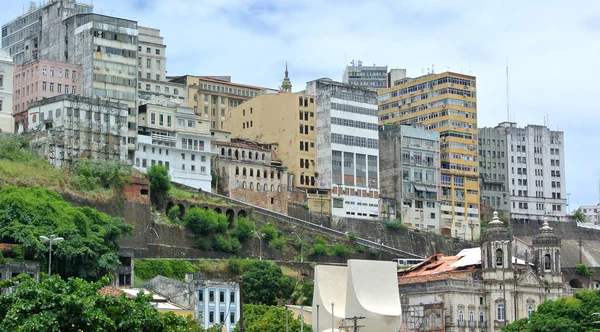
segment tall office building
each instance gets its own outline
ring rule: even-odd
[[[363,218],[363,219],[379,217],[379,163],[377,103],[377,93],[372,90],[357,86],[333,81],[325,78],[307,82],[305,93],[315,98],[314,110],[316,114],[316,166],[318,174],[318,187],[323,188],[330,188],[332,193],[332,215],[340,217]]]
[[[548,127],[536,125],[529,125],[520,129],[514,122],[504,122],[493,128],[483,128],[479,130],[480,171],[482,176],[482,196],[484,200],[483,204],[501,208],[510,212],[510,217],[513,221],[526,223],[532,221],[541,221],[545,216],[551,220],[566,221],[567,205],[564,154],[564,134],[560,131],[552,131]]]
[[[2,49],[8,52],[18,66],[25,62],[25,50],[29,51],[25,44],[25,40],[29,40],[34,44],[39,43],[39,34],[42,29],[42,22],[41,18],[44,11],[49,11],[51,7],[55,12],[60,14],[62,20],[76,14],[91,13],[94,5],[78,3],[73,0],[52,0],[40,7],[37,7],[34,1],[32,1],[27,13],[2,26]]]
[[[383,89],[388,87],[388,77],[387,66],[376,66],[374,63],[373,66],[363,66],[362,61],[358,60],[357,61],[353,60],[344,70],[342,82],[348,84],[357,85],[365,88],[376,89]]]
[[[441,183],[441,233],[470,240],[479,238],[480,229],[479,220],[479,172],[477,160],[477,124],[476,77],[449,72],[438,74],[430,74],[414,78],[405,78],[395,82],[393,87],[379,91],[379,124],[383,126],[391,123],[408,124],[421,123],[425,129],[437,131],[440,135]]]

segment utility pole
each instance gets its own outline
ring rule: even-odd
[[[358,325],[358,321],[362,319],[363,319],[367,318],[362,316],[360,317],[354,316],[354,317],[344,319],[347,320],[352,321],[352,325],[343,325],[338,328],[343,329],[347,329],[345,330],[352,328],[354,332],[358,332],[360,330],[358,329],[366,326],[362,325]]]

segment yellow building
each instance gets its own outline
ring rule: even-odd
[[[403,78],[392,83],[392,87],[378,91],[379,125],[422,123],[426,129],[440,132],[441,168],[441,179],[440,226],[443,234],[464,238],[470,240],[479,238],[480,231],[479,218],[479,194],[477,148],[477,128],[476,77],[449,72],[437,74],[430,74],[415,78]]]
[[[187,102],[187,106],[194,109],[197,115],[209,120],[211,125],[211,131],[215,137],[215,132],[225,131],[229,131],[225,126],[225,120],[232,109],[240,105],[245,101],[269,91],[275,91],[266,88],[234,83],[232,84],[230,76],[201,76],[185,75],[171,80],[171,82],[186,84]]]

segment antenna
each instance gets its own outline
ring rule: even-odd
[[[508,57],[506,57],[506,100],[507,114],[507,118],[510,123],[509,99],[509,72],[508,61]]]
[[[432,64],[431,71],[432,74],[434,74],[434,64]]]

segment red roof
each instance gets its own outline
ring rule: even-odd
[[[431,257],[425,261],[406,270],[398,272],[398,283],[402,284],[419,283],[433,280],[452,279],[464,279],[466,275],[470,274],[471,269],[463,270],[465,269],[460,270],[450,265],[458,261],[463,257],[459,256],[445,256],[438,254]]]

